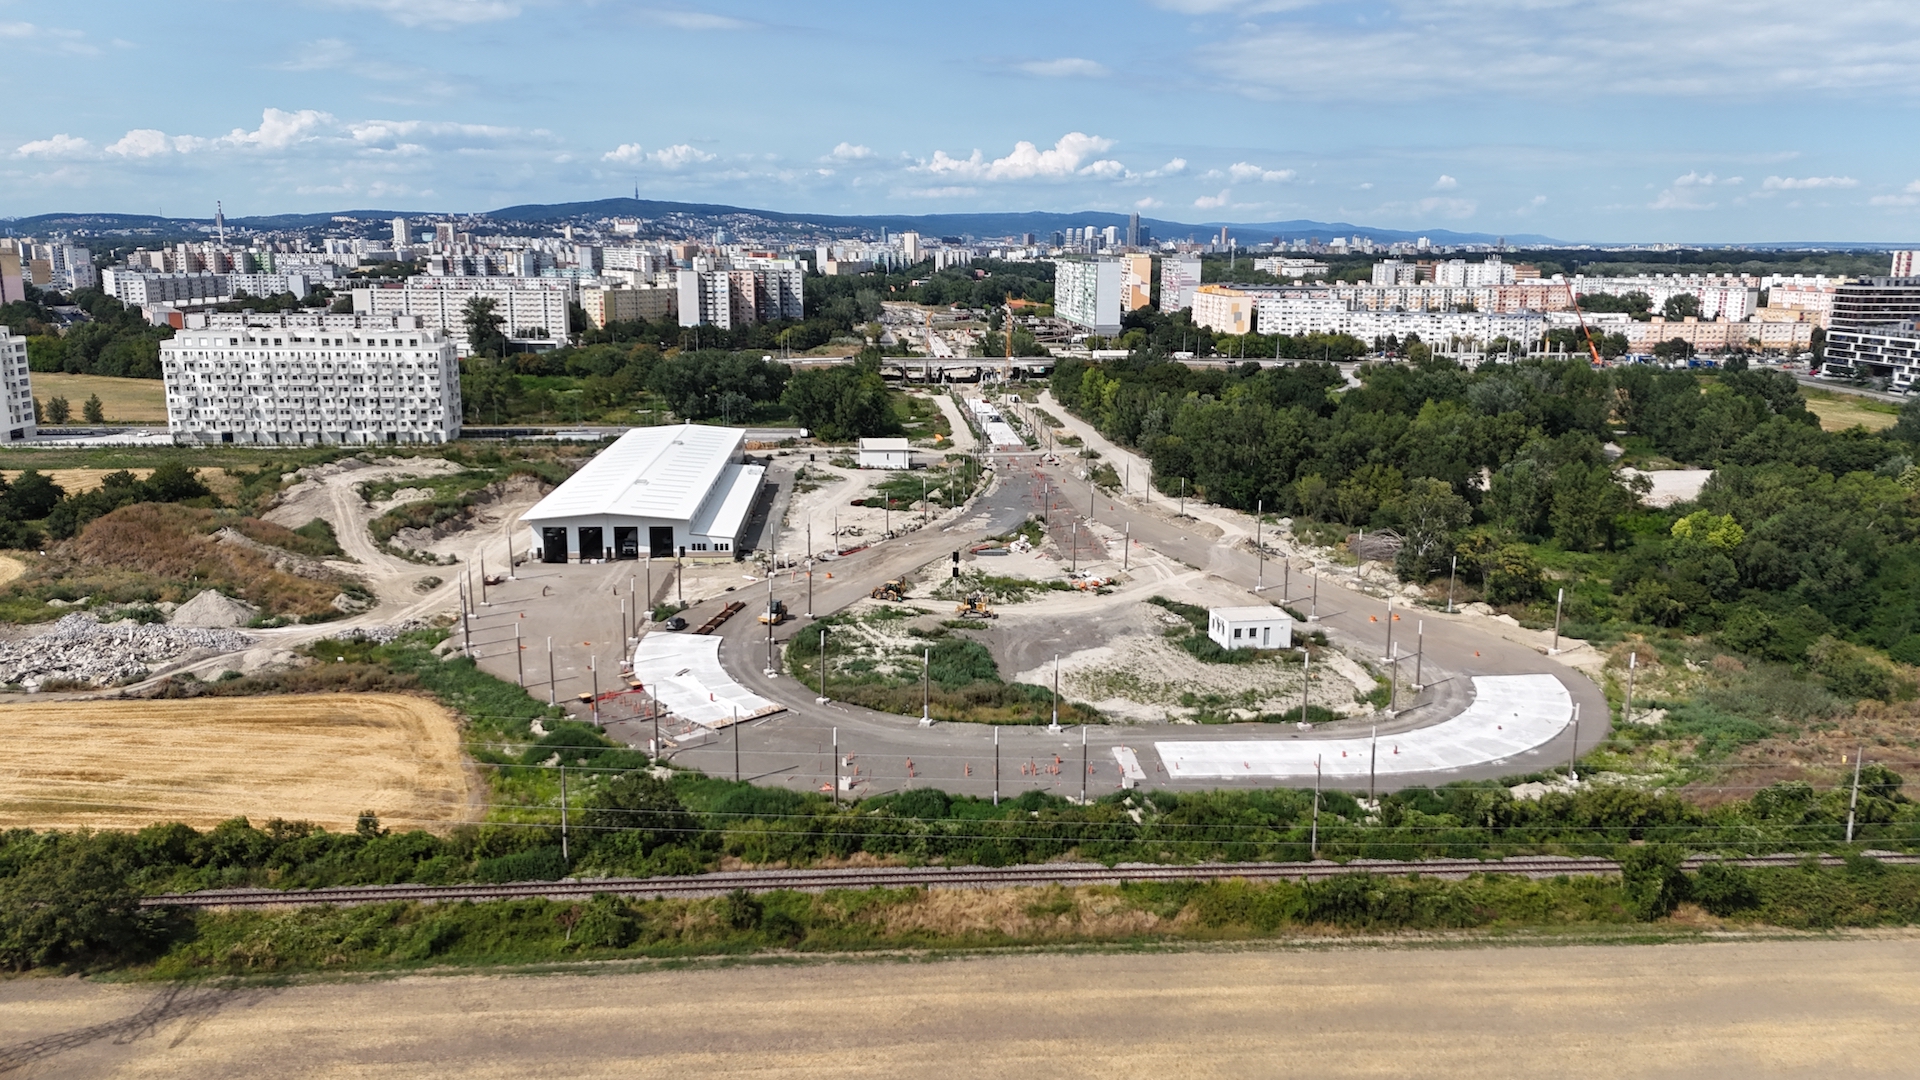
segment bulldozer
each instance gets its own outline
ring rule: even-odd
[[[985,595],[979,592],[975,592],[967,597],[965,601],[956,607],[956,614],[962,618],[971,617],[977,617],[987,619],[997,618],[997,614],[988,605]]]
[[[760,624],[777,625],[781,623],[788,617],[788,613],[785,601],[776,599],[769,601],[767,608],[759,617]]]
[[[870,591],[870,598],[898,602],[904,601],[908,588],[907,582],[903,579],[894,579],[886,582]]]

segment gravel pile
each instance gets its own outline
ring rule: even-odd
[[[130,619],[104,625],[85,612],[65,616],[40,635],[18,641],[0,643],[0,683],[17,683],[34,690],[47,680],[60,679],[107,685],[147,676],[153,667],[193,653],[208,655],[244,649],[254,643],[252,636],[231,630],[133,623]]]
[[[349,629],[338,635],[339,639],[364,641],[380,644],[390,643],[407,632],[428,628],[429,624],[416,618],[390,625]]]

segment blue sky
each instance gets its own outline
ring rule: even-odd
[[[208,215],[217,197],[232,215],[362,208],[468,211],[627,194],[837,214],[1106,209],[1184,221],[1346,220],[1379,227],[1547,234],[1566,239],[1726,242],[1920,239],[1920,145],[1911,138],[1920,88],[1920,4],[1907,0],[1742,0],[1110,0],[1104,3],[646,3],[615,0],[220,0],[56,5],[0,0],[0,53],[10,60],[9,105],[0,116],[0,217],[73,209]]]

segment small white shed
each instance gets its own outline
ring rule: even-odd
[[[907,469],[911,467],[911,450],[909,440],[905,438],[861,438],[858,445],[858,464],[859,468],[894,469]]]
[[[1282,608],[1266,605],[1209,609],[1209,638],[1224,648],[1282,649],[1291,647],[1292,618]]]

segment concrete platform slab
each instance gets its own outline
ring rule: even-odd
[[[1572,699],[1563,684],[1551,674],[1473,677],[1474,700],[1462,713],[1432,727],[1379,738],[1376,774],[1382,777],[1400,773],[1444,771],[1497,763],[1553,740],[1572,722]],[[1317,739],[1305,736],[1290,740],[1160,741],[1155,747],[1170,777],[1178,779],[1275,778],[1311,781],[1317,757],[1325,781],[1364,779],[1370,774],[1370,738]]]
[[[723,640],[717,636],[652,632],[642,638],[634,654],[634,675],[672,714],[707,728],[719,728],[784,710],[784,706],[757,695],[736,683],[723,669],[718,655]]]

